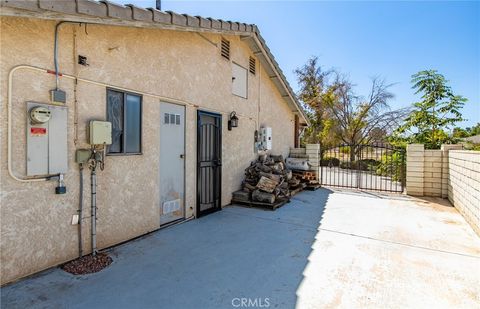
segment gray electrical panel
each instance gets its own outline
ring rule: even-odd
[[[67,129],[68,108],[64,106],[58,106],[33,102],[27,102],[27,176],[49,175],[66,173],[68,169]]]

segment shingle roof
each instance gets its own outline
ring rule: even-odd
[[[209,31],[227,33],[241,36],[246,42],[265,67],[270,77],[279,90],[283,98],[297,109],[301,118],[308,122],[305,113],[278,64],[261,35],[256,25],[210,18],[180,14],[170,11],[160,11],[153,8],[144,9],[130,4],[124,6],[109,1],[75,0],[60,1],[56,0],[0,0],[0,15],[8,15],[27,16],[39,18],[88,22],[110,24],[120,24],[125,26],[148,27],[158,27],[166,29],[193,31]]]

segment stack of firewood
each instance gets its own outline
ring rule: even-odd
[[[290,197],[290,190],[296,187],[300,184],[300,180],[293,176],[292,171],[286,168],[285,160],[282,155],[260,155],[256,161],[251,162],[251,164],[245,171],[245,178],[242,184],[242,190],[234,193],[234,199],[238,201],[246,201],[259,202],[273,204],[279,198],[286,198]]]

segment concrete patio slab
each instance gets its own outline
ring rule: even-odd
[[[442,200],[420,200],[398,195],[385,195],[374,193],[321,189],[313,192],[304,192],[294,197],[290,203],[274,212],[235,206],[226,207],[223,211],[192,221],[165,229],[109,250],[114,260],[112,265],[100,273],[82,276],[73,276],[57,268],[43,272],[35,276],[1,288],[1,308],[240,308],[244,307],[299,308],[426,308],[471,308],[480,306],[480,240],[457,211]]]

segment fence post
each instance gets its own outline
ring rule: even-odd
[[[311,165],[313,170],[315,171],[317,179],[319,179],[320,157],[320,145],[318,144],[306,144],[306,154],[308,157],[309,162]]]
[[[407,164],[406,173],[406,193],[409,195],[420,196],[424,195],[424,144],[407,144],[406,159]]]

